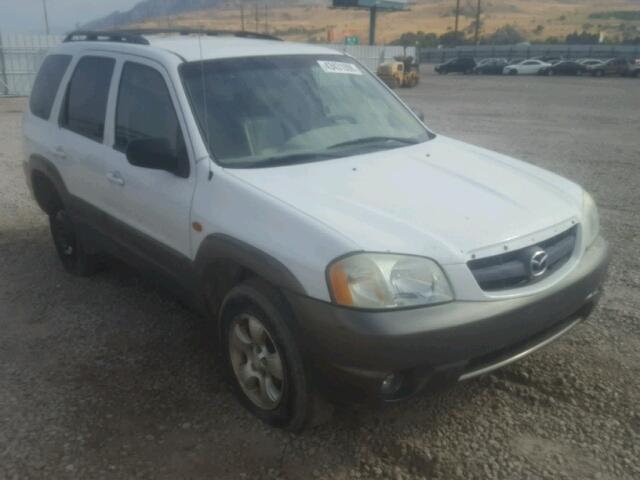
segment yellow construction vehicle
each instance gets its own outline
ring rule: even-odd
[[[377,72],[378,77],[382,79],[386,84],[392,88],[398,88],[402,87],[409,88],[416,86],[419,82],[419,66],[411,56],[396,57],[391,61],[384,62],[378,67]]]

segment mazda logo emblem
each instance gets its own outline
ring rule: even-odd
[[[542,249],[536,249],[532,255],[530,260],[529,265],[530,272],[532,277],[538,277],[542,275],[547,271],[548,265],[548,256],[547,252]]]

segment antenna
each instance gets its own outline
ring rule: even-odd
[[[205,133],[205,139],[207,144],[207,148],[210,152],[211,149],[210,144],[210,134],[208,114],[208,108],[206,96],[206,85],[204,71],[204,63],[202,49],[201,34],[198,34],[198,42],[199,48],[201,77],[202,95],[203,105],[204,109],[205,125],[206,132]],[[208,180],[211,181],[213,174],[211,163],[211,158],[207,158],[208,164]]]

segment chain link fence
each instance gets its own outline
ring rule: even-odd
[[[522,59],[539,56],[556,56],[568,59],[587,58],[605,58],[622,57],[631,60],[640,59],[640,45],[574,45],[486,46],[462,46],[454,48],[423,48],[395,46],[381,46],[327,44],[323,46],[347,53],[356,58],[373,72],[383,62],[398,56],[406,55],[419,58],[420,63],[439,63],[460,56],[477,58],[500,57],[511,59]],[[42,35],[15,33],[0,33],[0,96],[26,96],[30,93],[38,68],[48,49],[60,43],[64,37],[57,35]]]
[[[42,35],[15,33],[0,33],[0,96],[24,96],[29,95],[38,69],[48,49],[60,43],[64,37],[56,35]]]
[[[8,34],[0,33],[0,96],[29,96],[37,71],[48,49],[62,42],[64,36],[52,35],[37,35],[16,33]],[[391,46],[335,45],[323,45],[323,46],[347,53],[355,57],[368,68],[375,71],[380,63],[405,53],[403,47]],[[415,47],[406,48],[406,54],[415,57],[416,53]]]
[[[470,57],[478,59],[489,58],[524,59],[533,57],[548,56],[560,57],[570,60],[585,58],[605,59],[612,58],[625,58],[632,61],[640,57],[640,45],[576,45],[554,44],[536,44],[532,45],[497,45],[461,46],[453,48],[419,48],[419,58],[421,63],[440,63],[456,57]]]

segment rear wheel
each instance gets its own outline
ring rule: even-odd
[[[320,423],[330,418],[332,408],[314,392],[309,376],[290,326],[292,321],[289,311],[278,291],[264,282],[253,279],[234,287],[225,299],[221,310],[222,348],[227,372],[236,396],[247,409],[267,424],[297,432],[306,427]]]
[[[61,207],[53,211],[49,216],[50,228],[55,247],[58,255],[66,271],[75,275],[82,276],[88,276],[99,270],[100,264],[98,257],[87,253],[75,226],[72,220],[65,209]]]

